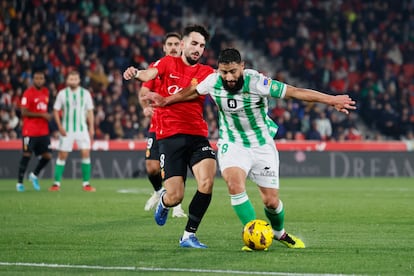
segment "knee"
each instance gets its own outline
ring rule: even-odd
[[[245,190],[244,185],[245,184],[240,182],[240,181],[239,181],[230,180],[226,181],[228,189],[229,194],[233,195],[238,194],[244,191]]]
[[[280,201],[278,197],[271,196],[273,197],[265,197],[263,200],[264,205],[268,208],[271,209],[277,209],[280,203]]]
[[[155,175],[159,173],[160,171],[160,165],[158,161],[152,160],[147,160],[146,163],[146,171],[148,175]]]
[[[47,160],[51,160],[52,158],[52,154],[48,152],[48,153],[43,154],[42,157],[43,158]]]
[[[166,194],[164,195],[163,200],[165,205],[170,207],[175,206],[181,203],[183,199],[183,194],[176,190],[167,190]]]
[[[207,194],[211,194],[213,189],[214,180],[214,176],[206,176],[198,181],[198,190],[203,193]]]

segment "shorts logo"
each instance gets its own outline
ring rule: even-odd
[[[209,146],[205,146],[204,148],[203,146],[201,150],[204,151],[210,151],[213,156],[215,156],[215,151]]]
[[[270,169],[272,168],[268,167],[265,167],[264,169],[260,171],[260,176],[271,177],[276,177],[276,171]]]

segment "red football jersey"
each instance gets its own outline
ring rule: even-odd
[[[158,76],[154,79],[143,83],[142,86],[147,88],[152,92],[158,92],[160,88],[161,82],[160,78]],[[155,108],[154,111],[153,115],[151,118],[150,126],[149,128],[149,132],[156,132],[157,124],[157,108]],[[150,64],[150,68],[152,65],[154,64]]]
[[[24,93],[22,97],[21,103],[21,107],[26,108],[29,112],[40,113],[48,113],[49,93],[48,88],[44,87],[39,90],[34,87],[29,87]],[[22,136],[42,136],[49,135],[49,127],[48,122],[46,119],[39,117],[25,117],[24,115],[23,119]]]
[[[156,133],[157,139],[165,138],[177,134],[183,134],[198,135],[207,137],[208,133],[208,127],[203,118],[203,107],[205,96],[200,96],[194,100],[185,102],[176,103],[169,106],[158,108],[158,117]],[[158,68],[158,75],[161,81],[160,89],[156,92],[165,97],[178,93],[183,89],[193,84],[197,84],[203,80],[214,71],[212,67],[206,65],[198,64],[191,66],[186,65],[180,57],[176,57],[166,56],[154,63],[153,67]]]

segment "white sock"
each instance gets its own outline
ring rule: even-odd
[[[285,229],[283,229],[279,231],[273,229],[274,237],[279,240],[285,233]]]
[[[188,239],[190,236],[195,234],[196,233],[186,231],[185,230],[183,235],[182,240]]]

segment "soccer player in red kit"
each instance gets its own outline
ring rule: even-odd
[[[156,133],[160,150],[160,161],[165,189],[161,194],[159,203],[154,214],[156,222],[160,226],[165,224],[170,208],[179,204],[183,199],[188,166],[190,168],[197,182],[197,191],[190,202],[187,222],[184,233],[180,240],[180,247],[204,248],[208,247],[198,240],[195,234],[206,212],[211,201],[214,177],[216,173],[216,165],[215,154],[207,138],[208,132],[207,124],[203,118],[203,111],[204,97],[200,97],[192,101],[179,103],[164,107],[159,109]],[[203,53],[210,35],[204,27],[199,25],[192,25],[184,29],[181,45],[182,52],[181,57],[166,56],[154,63],[153,67],[142,71],[130,66],[123,74],[126,80],[135,78],[141,81],[147,81],[159,77],[161,81],[161,86],[157,92],[164,97],[180,92],[183,88],[200,82],[213,72],[213,68],[198,63]]]
[[[142,100],[142,97],[147,93],[151,91],[158,91],[161,84],[161,81],[158,77],[147,82],[144,82],[138,94],[140,100],[140,104],[143,109],[143,112],[145,116],[151,117],[150,127],[148,131],[147,143],[147,147],[145,155],[145,161],[147,176],[154,189],[153,193],[146,203],[144,209],[147,212],[157,206],[162,190],[162,179],[161,174],[159,146],[156,138],[157,116],[157,110],[152,107],[147,100]],[[180,45],[181,35],[175,32],[170,32],[165,35],[163,41],[163,50],[166,55],[177,57],[181,55]],[[186,217],[186,215],[180,204],[172,208],[172,217]]]
[[[40,190],[40,186],[38,180],[38,176],[40,172],[48,163],[52,157],[51,152],[49,130],[49,126],[48,122],[51,118],[51,114],[48,113],[49,95],[49,90],[44,86],[45,82],[45,76],[44,72],[36,71],[33,76],[33,86],[28,88],[23,94],[21,102],[21,112],[23,119],[22,135],[23,143],[23,154],[19,163],[18,176],[18,181],[16,185],[17,191],[22,192],[24,191],[23,179],[29,162],[33,153],[40,158],[34,171],[29,174],[29,178],[32,183],[35,190]]]

